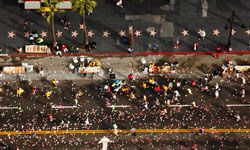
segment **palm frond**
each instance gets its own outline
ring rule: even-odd
[[[51,19],[52,15],[50,13],[47,18],[47,22],[50,23],[51,23]]]
[[[93,7],[93,8],[97,6],[97,2],[92,0],[89,2],[89,5]]]
[[[92,12],[96,6],[97,4],[98,3],[94,0],[72,0],[72,10],[74,11],[78,11],[79,9],[79,14],[81,15],[85,15],[87,11],[88,12]]]

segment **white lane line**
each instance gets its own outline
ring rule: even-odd
[[[225,105],[228,107],[250,107],[250,104],[227,104],[229,105]]]
[[[194,107],[191,105],[170,105],[167,107]]]
[[[11,109],[9,110],[16,109],[21,109],[18,107],[0,107],[0,110],[8,110]]]
[[[54,109],[64,109],[77,108],[77,106],[64,106],[58,105],[60,106],[52,105],[51,108]]]
[[[111,105],[106,107],[114,108],[112,107],[117,108],[122,108],[131,107],[128,105]]]

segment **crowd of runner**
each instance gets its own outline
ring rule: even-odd
[[[249,123],[249,115],[239,110],[241,109],[230,109],[226,107],[228,99],[236,99],[243,103],[248,103],[249,94],[247,94],[249,89],[248,80],[248,76],[238,73],[228,78],[224,78],[217,75],[211,74],[199,79],[182,79],[167,77],[147,77],[138,79],[131,73],[126,80],[111,80],[84,87],[80,86],[76,83],[72,83],[68,87],[66,81],[59,81],[55,79],[51,81],[44,81],[48,86],[42,88],[34,82],[30,80],[21,78],[17,79],[16,83],[3,82],[1,89],[1,101],[8,100],[12,100],[12,105],[18,105],[20,108],[14,112],[2,111],[1,116],[3,122],[1,126],[1,131],[12,130],[46,130],[67,129],[71,130],[84,129],[108,129],[153,128],[215,128],[219,127],[228,128],[246,128]],[[64,105],[78,106],[76,109],[52,109],[52,106],[62,106]],[[62,140],[57,139],[53,140],[53,144],[57,145],[65,142],[63,136],[57,135]],[[38,142],[43,145],[49,145],[50,141],[44,139]],[[31,99],[32,104],[24,109],[22,105]],[[182,105],[182,103],[190,107],[170,107],[173,105]],[[76,145],[82,143],[75,140],[71,144]],[[59,103],[54,102],[54,99],[60,99]],[[212,104],[211,101],[218,101]],[[119,132],[114,134],[119,136]],[[33,135],[35,138],[40,136]],[[43,101],[41,105],[40,99]]]

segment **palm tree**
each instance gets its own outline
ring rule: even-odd
[[[86,15],[87,17],[88,13],[93,12],[94,8],[96,7],[97,3],[95,0],[71,0],[72,4],[72,9],[75,11],[79,10],[79,14],[82,15],[83,20],[81,21],[83,21],[84,31],[84,43],[85,45],[88,44],[87,32],[86,21]]]
[[[41,8],[40,11],[44,12],[48,12],[47,22],[50,24],[51,28],[51,33],[53,44],[52,48],[54,51],[57,44],[56,40],[55,29],[54,16],[56,12],[61,12],[61,13],[65,11],[63,10],[61,10],[57,8],[57,4],[63,1],[64,0],[46,0],[45,3],[45,7]]]

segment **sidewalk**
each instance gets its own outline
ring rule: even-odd
[[[142,70],[140,70],[141,60],[143,58],[149,63],[153,61],[156,62],[161,61],[167,62],[171,62],[178,61],[180,65],[180,70],[185,70],[172,75],[173,77],[198,78],[202,77],[210,70],[215,66],[220,65],[224,62],[230,60],[235,60],[239,62],[245,62],[246,64],[250,64],[250,55],[247,54],[243,55],[227,54],[221,55],[218,59],[213,56],[205,54],[206,55],[197,55],[191,54],[189,55],[149,55],[132,57],[131,55],[127,57],[94,57],[100,60],[101,64],[104,74],[100,76],[97,75],[92,78],[91,77],[83,78],[78,75],[73,73],[73,71],[69,69],[69,65],[72,61],[73,57],[72,56],[66,57],[32,57],[31,58],[27,57],[23,58],[18,61],[20,63],[27,63],[38,67],[44,68],[44,72],[47,79],[51,80],[55,78],[58,80],[98,80],[109,79],[109,76],[107,72],[108,68],[112,68],[115,74],[117,79],[126,79],[129,74],[133,73],[138,78],[142,77]],[[23,76],[32,80],[40,80],[41,76],[37,73],[33,72],[34,73],[27,73]],[[16,76],[12,75],[1,75],[0,80],[11,80]],[[7,64],[12,61],[13,57],[10,57],[6,60],[1,61],[3,64]]]
[[[97,6],[91,14],[87,18],[87,31],[95,34],[91,38],[89,35],[89,40],[97,43],[97,47],[96,52],[127,52],[128,45],[120,43],[120,32],[123,31],[128,37],[128,27],[133,26],[134,33],[138,31],[134,39],[134,52],[143,52],[149,44],[158,44],[161,51],[193,51],[192,44],[198,41],[198,32],[203,29],[206,33],[206,38],[200,42],[200,46],[197,51],[209,51],[214,50],[217,45],[223,45],[227,44],[228,38],[228,33],[225,29],[228,19],[231,16],[234,9],[238,17],[239,17],[247,27],[243,29],[236,25],[236,20],[233,27],[236,32],[232,38],[232,45],[234,50],[241,49],[249,49],[249,31],[246,33],[249,23],[249,8],[245,7],[250,5],[250,1],[245,0],[229,1],[207,0],[208,6],[207,15],[205,18],[202,14],[202,4],[200,0],[190,0],[186,1],[180,0],[171,0],[172,4],[165,0],[144,0],[124,1],[124,6],[122,9],[118,7],[110,0],[97,0]],[[44,42],[51,42],[50,27],[45,18],[42,17],[40,13],[35,10],[24,10],[23,6],[18,5],[17,1],[9,1],[0,1],[0,26],[2,30],[0,41],[0,45],[5,53],[16,53],[13,49],[30,43],[27,37],[24,36],[24,32],[23,25],[26,17],[30,30],[36,29],[38,34],[45,33]],[[55,29],[56,33],[61,32],[63,36],[57,36],[57,41],[66,44],[79,47],[83,42],[83,31],[79,28],[82,23],[81,17],[76,11],[75,13],[67,9],[65,13],[55,14]],[[71,23],[72,27],[68,30],[64,30],[60,20],[65,16]],[[180,43],[180,49],[174,49],[173,45],[178,39]],[[103,35],[106,30],[110,35],[107,37]],[[72,36],[73,31],[79,34],[76,37]],[[187,35],[183,36],[183,30],[187,31]],[[7,33],[14,33],[13,38]],[[214,35],[214,31],[220,32]],[[155,34],[151,34],[154,30]]]

